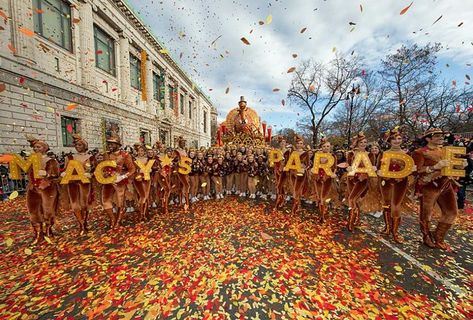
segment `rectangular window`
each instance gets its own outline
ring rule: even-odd
[[[207,111],[204,111],[203,114],[203,127],[204,133],[207,133]]]
[[[140,142],[146,145],[151,145],[151,132],[148,130],[144,129],[140,129]]]
[[[189,101],[188,104],[188,111],[189,119],[192,119],[192,101]]]
[[[160,80],[160,76],[154,72],[153,73],[153,96],[154,100],[159,101],[161,100],[160,95],[160,84],[161,86]]]
[[[134,55],[130,54],[130,72],[131,86],[137,90],[141,90],[141,68],[140,64],[141,64],[140,60],[136,57]]]
[[[183,116],[185,114],[184,109],[184,98],[183,94],[180,94],[180,112]]]
[[[174,109],[174,88],[172,86],[168,85],[168,89],[169,95],[168,93],[169,99],[169,105],[170,109]]]
[[[98,27],[94,25],[94,31],[95,51],[96,65],[99,69],[103,70],[112,75],[115,76],[116,73],[115,68],[115,60],[114,39],[112,38],[102,30]]]
[[[75,133],[79,133],[79,119],[63,116],[61,116],[61,126],[62,136],[63,146],[66,147],[73,147],[73,141],[72,134]]]
[[[33,6],[36,10],[33,10],[34,30],[36,33],[58,45],[67,50],[72,52],[72,41],[71,18],[71,9],[69,3],[63,0],[33,0]]]

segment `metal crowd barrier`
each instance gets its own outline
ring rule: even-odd
[[[7,165],[0,165],[0,196],[2,200],[7,200],[10,194],[16,191],[22,195],[26,190],[28,181],[27,176],[24,172],[20,175],[23,177],[19,180],[13,180],[9,178],[9,170]]]

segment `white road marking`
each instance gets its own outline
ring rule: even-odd
[[[424,272],[428,274],[431,278],[435,279],[441,283],[447,288],[453,291],[459,295],[465,295],[468,293],[464,289],[457,285],[453,283],[449,280],[444,278],[439,274],[430,268],[429,269],[425,268],[423,264],[412,256],[395,246],[388,241],[381,237],[379,235],[368,229],[364,229],[364,231],[384,244],[400,255],[420,269]]]

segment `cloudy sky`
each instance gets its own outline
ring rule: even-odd
[[[177,62],[210,98],[219,111],[219,120],[223,120],[227,112],[236,105],[241,95],[245,96],[249,105],[258,111],[261,117],[278,130],[282,127],[295,127],[297,120],[305,116],[302,110],[288,104],[282,106],[281,100],[286,98],[291,78],[287,71],[290,67],[297,66],[302,60],[312,58],[321,61],[328,61],[337,53],[350,53],[354,51],[365,59],[368,69],[376,69],[381,59],[403,44],[441,42],[444,48],[439,55],[439,66],[443,75],[448,81],[455,80],[459,83],[464,83],[466,74],[473,74],[472,67],[466,64],[473,64],[473,0],[415,0],[404,15],[399,14],[412,1],[394,0],[274,0],[270,1],[194,0],[177,1],[165,0],[128,0],[129,4],[166,48]],[[247,46],[241,40],[243,36],[251,43]],[[273,92],[273,88],[280,88],[279,92]]]

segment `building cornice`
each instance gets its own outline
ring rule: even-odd
[[[134,10],[127,0],[109,0],[114,3],[117,8],[125,15],[151,44],[155,47],[157,54],[161,55],[172,67],[176,69],[181,76],[187,83],[190,86],[195,88],[195,89],[200,95],[203,98],[211,105],[213,105],[209,97],[203,93],[203,92],[191,79],[186,73],[169,54],[163,54],[159,51],[165,48],[154,34],[149,30],[145,24]]]

